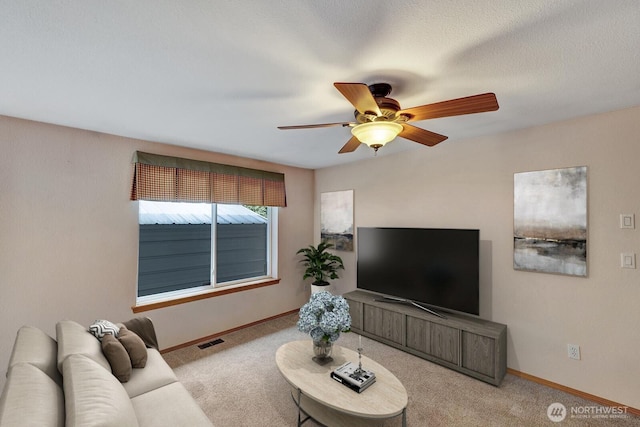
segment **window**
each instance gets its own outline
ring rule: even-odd
[[[139,241],[137,302],[142,303],[181,297],[221,287],[247,283],[276,276],[277,234],[275,229],[277,222],[277,207],[201,203],[159,202],[139,200]]]
[[[139,226],[140,230],[138,282],[136,306],[134,312],[161,306],[172,305],[221,294],[278,283],[277,274],[277,208],[286,206],[285,178],[283,173],[253,169],[190,159],[165,156],[137,151],[133,158],[133,175],[130,199],[139,202]],[[207,292],[220,287],[227,287],[219,292]]]

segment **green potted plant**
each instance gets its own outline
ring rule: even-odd
[[[326,251],[332,248],[333,244],[322,242],[316,247],[312,245],[298,250],[296,254],[303,254],[303,259],[299,261],[304,265],[305,269],[303,280],[309,278],[313,278],[312,287],[312,292],[320,290],[326,290],[326,287],[330,284],[327,279],[338,279],[337,271],[344,268],[343,262],[340,257]]]

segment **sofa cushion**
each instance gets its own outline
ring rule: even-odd
[[[9,371],[15,365],[22,363],[28,363],[36,367],[53,379],[58,385],[62,385],[62,379],[57,368],[57,344],[55,340],[36,327],[24,326],[18,330],[9,363]]]
[[[122,325],[120,328],[120,332],[117,338],[127,351],[133,368],[144,368],[147,360],[147,348],[144,342],[139,336]]]
[[[56,333],[58,344],[58,369],[62,374],[62,366],[65,359],[72,354],[81,354],[86,356],[97,362],[105,369],[111,372],[111,368],[109,363],[102,351],[100,342],[84,327],[76,322],[69,320],[62,320],[56,324]]]
[[[180,382],[176,382],[135,397],[131,400],[138,419],[139,425],[143,427],[171,426],[208,427],[212,426],[211,422],[193,398]]]
[[[123,323],[125,327],[141,337],[147,347],[155,348],[155,349],[159,350],[158,341],[155,332],[155,328],[150,318],[146,317],[136,317],[124,322]]]
[[[0,426],[7,427],[65,427],[65,403],[62,388],[53,379],[38,368],[28,363],[21,363],[13,366],[9,371],[3,392],[0,398]]]
[[[146,365],[144,369],[133,369],[130,380],[122,385],[125,389],[131,398],[155,389],[179,381],[173,371],[163,358],[157,349],[147,348],[148,356]]]
[[[113,375],[121,382],[126,382],[130,379],[132,368],[131,360],[123,344],[111,334],[107,334],[102,337],[101,345],[103,353],[109,362],[110,364]]]
[[[135,427],[139,426],[131,401],[123,387],[113,375],[92,359],[80,354],[72,354],[64,359],[63,368],[66,415],[66,427]]]

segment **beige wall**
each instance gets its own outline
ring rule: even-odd
[[[639,107],[490,137],[445,142],[434,148],[422,148],[398,154],[316,171],[316,207],[314,228],[319,236],[318,204],[321,192],[354,188],[356,226],[374,226],[479,228],[481,243],[481,317],[508,324],[508,366],[513,369],[636,408],[640,408],[640,308],[640,270],[620,269],[620,252],[634,252],[640,256],[640,230],[619,229],[619,213],[633,213],[640,224],[640,174],[638,167],[640,156],[640,111]],[[512,265],[513,211],[513,173],[583,165],[588,166],[588,278],[515,271]],[[346,270],[336,287],[341,293],[355,288],[355,254],[342,252]],[[567,356],[567,343],[581,345],[582,361],[569,360]]]
[[[285,174],[288,207],[279,210],[279,275],[282,280],[276,285],[143,313],[156,322],[160,345],[166,348],[298,308],[308,299],[309,288],[301,283],[301,274],[295,251],[313,241],[313,171],[96,133],[0,116],[0,387],[4,386],[4,375],[17,329],[24,324],[34,325],[55,337],[55,323],[61,319],[71,319],[87,326],[99,317],[119,321],[134,317],[130,307],[135,303],[138,240],[137,203],[129,201],[133,153],[138,150],[281,172]]]
[[[640,230],[619,230],[619,213],[634,213],[640,224],[640,183],[637,162],[640,157],[640,107],[491,137],[445,142],[441,145],[317,171],[311,171],[97,133],[19,120],[0,116],[0,371],[4,373],[17,328],[25,323],[37,326],[53,336],[55,322],[66,317],[87,325],[97,318],[125,319],[133,316],[130,307],[135,301],[137,242],[137,204],[128,200],[133,152],[139,150],[285,172],[288,206],[280,212],[280,285],[143,313],[157,322],[161,346],[168,347],[297,308],[306,301],[308,289],[301,284],[295,250],[319,238],[319,194],[325,191],[355,189],[355,226],[400,226],[474,228],[481,229],[481,316],[508,324],[508,367],[640,409],[640,366],[637,362],[640,351],[640,271],[619,269],[620,252],[640,252]],[[589,195],[589,278],[577,278],[512,270],[513,173],[581,165],[588,165]],[[355,253],[341,252],[347,268],[334,287],[341,293],[355,288]],[[567,359],[567,342],[581,345],[582,361]]]

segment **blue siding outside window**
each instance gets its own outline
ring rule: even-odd
[[[140,210],[139,243],[138,298],[174,291],[210,286],[212,269],[211,236],[211,205],[178,203],[141,202]],[[215,280],[218,285],[233,281],[267,276],[268,272],[268,223],[267,219],[242,206],[217,205],[216,238],[215,247],[216,253]]]

